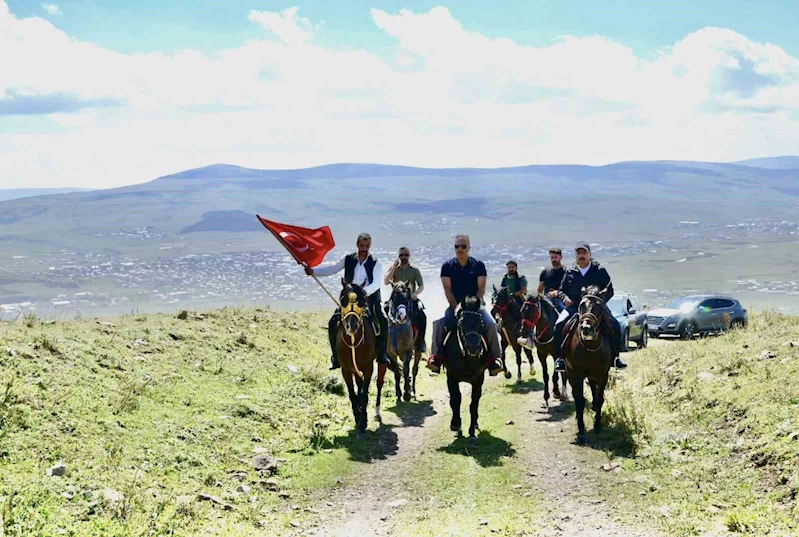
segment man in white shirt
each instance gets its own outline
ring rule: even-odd
[[[371,246],[371,236],[367,233],[361,233],[357,239],[357,252],[347,255],[335,264],[314,269],[309,267],[305,267],[306,274],[320,277],[329,276],[344,271],[344,278],[346,282],[361,286],[369,297],[369,309],[373,317],[377,322],[380,333],[377,337],[377,358],[380,363],[390,365],[390,361],[386,354],[386,337],[388,324],[381,306],[381,284],[383,280],[383,271],[382,264],[369,253]],[[337,353],[337,337],[340,320],[340,311],[338,308],[329,321],[328,330],[332,355],[330,370],[340,368]]]

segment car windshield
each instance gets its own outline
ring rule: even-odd
[[[624,307],[626,304],[626,300],[622,298],[618,298],[614,297],[609,301],[607,303],[609,310],[615,315],[623,313],[625,311]]]
[[[675,300],[666,306],[667,309],[676,309],[682,312],[686,313],[692,311],[697,305],[699,301],[695,299],[681,298],[676,300]]]

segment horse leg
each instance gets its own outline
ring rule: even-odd
[[[387,366],[384,364],[379,364],[378,369],[378,373],[376,382],[377,386],[376,406],[375,415],[375,421],[382,423],[381,408],[382,389],[384,384],[384,380],[387,369]]]
[[[588,381],[589,386],[591,390],[592,398],[592,410],[596,411],[597,397],[597,384],[594,380],[589,378]]]
[[[504,373],[505,378],[508,379],[512,376],[507,367],[506,363],[507,347],[509,346],[509,342],[505,338],[503,333],[500,333],[501,357],[501,361]]]
[[[547,358],[545,353],[536,348],[536,352],[538,356],[539,363],[541,364],[542,369],[542,373],[544,388],[544,407],[549,409],[549,401],[550,397],[549,384],[550,378],[548,372],[547,362]],[[557,383],[555,383],[555,391],[557,397]],[[532,357],[530,356],[529,358],[532,365]]]
[[[594,427],[594,433],[600,433],[602,429],[602,409],[604,402],[604,394],[607,383],[607,377],[599,382],[596,389],[594,402],[593,404],[595,412]]]
[[[584,386],[585,380],[584,376],[573,373],[569,378],[575,402],[576,412],[576,416],[578,427],[577,443],[581,444],[585,443],[586,437],[585,438],[586,433],[583,414],[585,407]]]
[[[367,413],[368,403],[368,399],[371,377],[372,371],[364,372],[364,379],[362,383],[362,388],[360,396],[361,398],[361,425],[360,430],[361,434],[365,434],[368,423]]]
[[[517,376],[517,382],[521,383],[522,379],[522,350],[520,345],[514,345],[514,349],[516,356],[517,367],[518,371]]]
[[[421,351],[417,349],[415,352],[415,355],[413,369],[412,388],[411,392],[413,400],[416,400],[417,391],[416,390],[416,379],[419,369],[419,365],[422,355]]]
[[[458,437],[462,437],[461,419],[460,414],[461,394],[458,380],[454,376],[448,377],[447,381],[450,398],[450,404],[453,414],[450,426],[451,431],[455,432]]]
[[[403,372],[404,380],[404,399],[406,402],[411,400],[411,361],[414,350],[412,349],[407,352],[405,356]]]
[[[342,371],[345,383],[347,387],[348,393],[352,408],[355,422],[357,428],[360,416],[358,395],[356,393],[353,380],[353,375]]]
[[[471,421],[469,431],[469,439],[476,439],[475,431],[479,429],[478,421],[479,415],[479,404],[482,393],[483,379],[481,379],[472,384],[472,391],[470,407]]]
[[[397,399],[397,406],[402,402],[402,390],[401,386],[402,376],[403,373],[400,372],[400,368],[404,365],[400,360],[398,355],[396,365],[398,366],[394,369],[395,385],[395,395]]]
[[[565,402],[568,401],[567,378],[566,372],[560,372],[562,385],[560,397],[559,397],[561,402]]]

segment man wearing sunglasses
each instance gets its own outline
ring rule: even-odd
[[[455,310],[466,296],[475,296],[484,302],[487,276],[485,265],[469,255],[470,251],[470,240],[468,235],[458,235],[455,239],[455,257],[443,264],[441,271],[441,280],[449,306],[445,312],[444,318],[433,325],[432,352],[428,360],[426,367],[435,373],[439,373],[442,361],[439,354],[442,350],[445,336],[444,328],[451,330],[456,327],[457,321]],[[499,358],[501,354],[498,332],[495,321],[485,307],[481,307],[480,311],[483,317],[484,331],[484,336],[487,340],[491,356],[488,368],[491,376],[495,376],[501,372],[502,368]]]
[[[412,294],[411,297],[413,301],[413,323],[417,326],[419,337],[419,350],[425,353],[425,340],[427,319],[418,297],[424,290],[424,284],[421,272],[416,266],[410,263],[411,254],[407,247],[402,247],[399,251],[398,259],[394,263],[387,274],[384,280],[385,286],[395,282],[405,282],[409,287]]]

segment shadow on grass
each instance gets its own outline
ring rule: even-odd
[[[479,431],[476,441],[465,437],[457,438],[448,446],[440,447],[438,451],[456,455],[460,455],[474,458],[477,463],[483,467],[493,467],[502,466],[502,457],[511,457],[515,455],[516,451],[511,444],[503,439],[495,437],[488,431]]]
[[[323,447],[334,449],[346,449],[351,460],[358,462],[369,463],[376,460],[384,460],[398,453],[398,436],[394,430],[397,426],[381,424],[375,431],[368,430],[362,437],[356,430],[352,430],[345,434],[336,436]]]
[[[635,445],[631,431],[626,427],[615,425],[609,426],[605,426],[599,434],[592,433],[593,411],[586,411],[585,415],[588,432],[586,436],[586,441],[585,446],[593,449],[611,453],[616,457],[630,457],[634,455],[635,451]],[[575,422],[575,438],[576,436],[576,420]]]
[[[430,399],[416,402],[404,402],[386,410],[393,413],[399,417],[403,426],[418,427],[423,426],[427,418],[436,415],[437,413],[433,406],[433,403]]]
[[[505,386],[505,389],[508,393],[525,395],[533,392],[543,391],[544,387],[543,383],[534,378],[529,378],[521,382],[514,382]]]
[[[575,409],[574,402],[570,399],[568,402],[557,404],[550,406],[549,412],[545,414],[539,414],[535,421],[544,422],[562,422],[568,419],[574,419]]]

